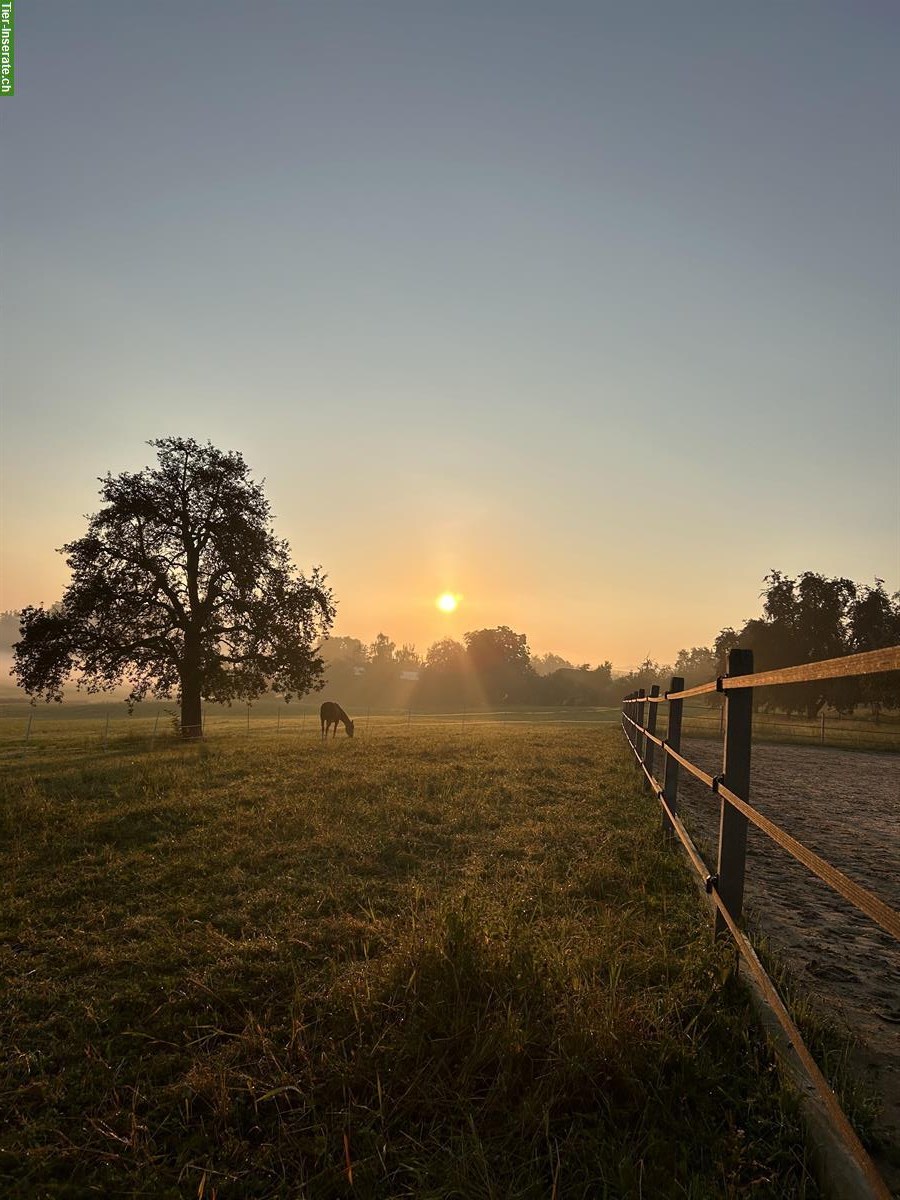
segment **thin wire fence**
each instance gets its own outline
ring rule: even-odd
[[[65,747],[78,756],[154,751],[183,741],[176,708],[165,703],[145,703],[129,715],[124,703],[34,707],[20,702],[0,704],[0,760],[32,757],[51,746]],[[448,712],[418,711],[413,708],[376,708],[355,710],[355,738],[391,737],[403,730],[468,730],[499,725],[536,725],[550,727],[618,724],[622,718],[620,708],[596,707],[461,708]],[[752,740],[853,749],[900,751],[900,718],[888,715],[881,724],[824,713],[814,722],[777,715],[755,715]],[[282,705],[263,702],[260,706],[205,707],[202,730],[205,739],[304,739],[321,737],[318,702]],[[716,738],[724,734],[724,706],[719,712],[701,703],[683,703],[682,735],[687,738]],[[667,733],[666,714],[660,711],[660,735]]]
[[[178,744],[190,744],[182,735],[177,711],[164,705],[146,705],[129,715],[123,704],[80,706],[70,717],[64,708],[31,708],[22,704],[0,706],[0,758],[37,756],[43,748],[66,749],[83,757],[123,751],[147,752]],[[354,712],[355,738],[374,738],[406,731],[469,729],[506,724],[552,726],[577,725],[617,725],[620,719],[618,708],[566,709],[461,709],[451,712],[420,712],[410,709],[370,709]],[[288,741],[322,739],[318,704],[272,706],[263,708],[235,706],[230,709],[208,705],[203,714],[202,734],[205,741],[274,738]],[[346,736],[342,729],[337,737]]]

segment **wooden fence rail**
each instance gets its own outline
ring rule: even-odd
[[[900,646],[800,666],[754,673],[752,651],[740,649],[730,651],[727,675],[686,690],[683,679],[675,676],[664,694],[655,684],[648,695],[642,689],[623,698],[622,728],[650,789],[661,804],[666,838],[680,841],[714,906],[716,936],[731,935],[772,1013],[785,1032],[829,1116],[832,1127],[858,1170],[865,1195],[889,1197],[888,1191],[802,1041],[801,1036],[739,924],[742,916],[748,823],[753,822],[760,830],[900,942],[900,914],[791,836],[750,804],[753,688],[900,670]],[[680,753],[684,699],[711,692],[725,693],[724,747],[722,772],[712,777]],[[714,873],[708,869],[678,815],[678,784],[682,767],[721,799],[717,865]],[[669,719],[665,739],[656,735],[658,705],[669,704]],[[654,774],[657,750],[663,753],[664,773],[661,784]]]

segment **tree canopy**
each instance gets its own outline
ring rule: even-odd
[[[270,526],[270,509],[261,485],[254,482],[241,455],[188,439],[166,438],[150,442],[157,452],[157,466],[101,479],[102,509],[90,518],[87,534],[61,548],[73,576],[61,602],[51,610],[29,606],[21,612],[21,639],[14,647],[14,672],[27,693],[48,700],[61,699],[66,681],[74,674],[79,686],[96,693],[127,683],[131,704],[150,694],[180,699],[182,733],[199,737],[202,701],[252,700],[270,689],[289,698],[320,687],[323,663],[313,643],[328,632],[334,617],[333,598],[318,567],[307,578],[294,567],[287,543],[276,538]]]
[[[464,635],[469,662],[483,689],[485,697],[492,702],[514,701],[527,698],[530,683],[534,674],[531,664],[526,635],[517,633],[505,625],[492,629],[485,629],[469,632]]]
[[[764,579],[763,615],[745,621],[739,628],[722,628],[711,646],[680,649],[674,666],[656,663],[649,658],[615,682],[623,693],[657,683],[666,688],[672,675],[683,676],[687,688],[710,681],[727,672],[729,650],[738,647],[753,649],[755,671],[778,669],[900,644],[900,593],[890,596],[879,578],[873,586],[857,584],[848,579],[805,571],[795,578],[773,569]],[[760,708],[804,712],[812,718],[828,705],[840,712],[851,712],[860,703],[868,704],[877,715],[879,708],[900,706],[900,672],[889,672],[871,676],[851,677],[755,689],[754,704]],[[721,704],[722,696],[709,692],[705,701],[712,706]]]
[[[840,657],[856,652],[883,648],[900,642],[900,596],[889,597],[879,579],[873,587],[857,585],[849,579],[805,572],[795,578],[774,570],[765,577],[764,616],[746,622],[739,636],[739,644],[753,649],[755,670],[766,670]],[[825,680],[761,689],[757,700],[761,706],[800,711],[813,718],[825,705],[849,713],[860,701],[881,699],[883,704],[898,694],[895,672],[878,676]]]

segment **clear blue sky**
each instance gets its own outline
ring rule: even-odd
[[[68,575],[54,548],[79,535],[96,500],[96,476],[146,464],[146,438],[182,434],[241,451],[266,487],[300,566],[323,563],[341,604],[336,632],[371,639],[379,629],[422,648],[444,634],[505,622],[528,635],[532,649],[627,666],[649,653],[663,660],[758,612],[762,576],[773,567],[900,583],[900,5],[892,3],[438,3],[18,0],[16,97],[2,100],[2,608],[59,598]],[[464,596],[457,615],[441,616],[432,602],[446,588]]]

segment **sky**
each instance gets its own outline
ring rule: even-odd
[[[532,651],[627,668],[649,655],[662,662],[759,612],[764,574],[810,570],[900,589],[900,7],[892,2],[626,3],[512,0],[297,2],[214,0],[19,0],[16,9],[16,96],[0,99],[2,407],[0,609],[58,600],[69,577],[59,546],[81,535],[97,503],[97,477],[150,464],[149,438],[181,435],[244,453],[302,570],[321,563],[339,603],[335,633],[371,641],[380,630],[423,651],[436,639],[502,623],[526,634]],[[462,596],[453,615],[434,607],[444,590]]]

